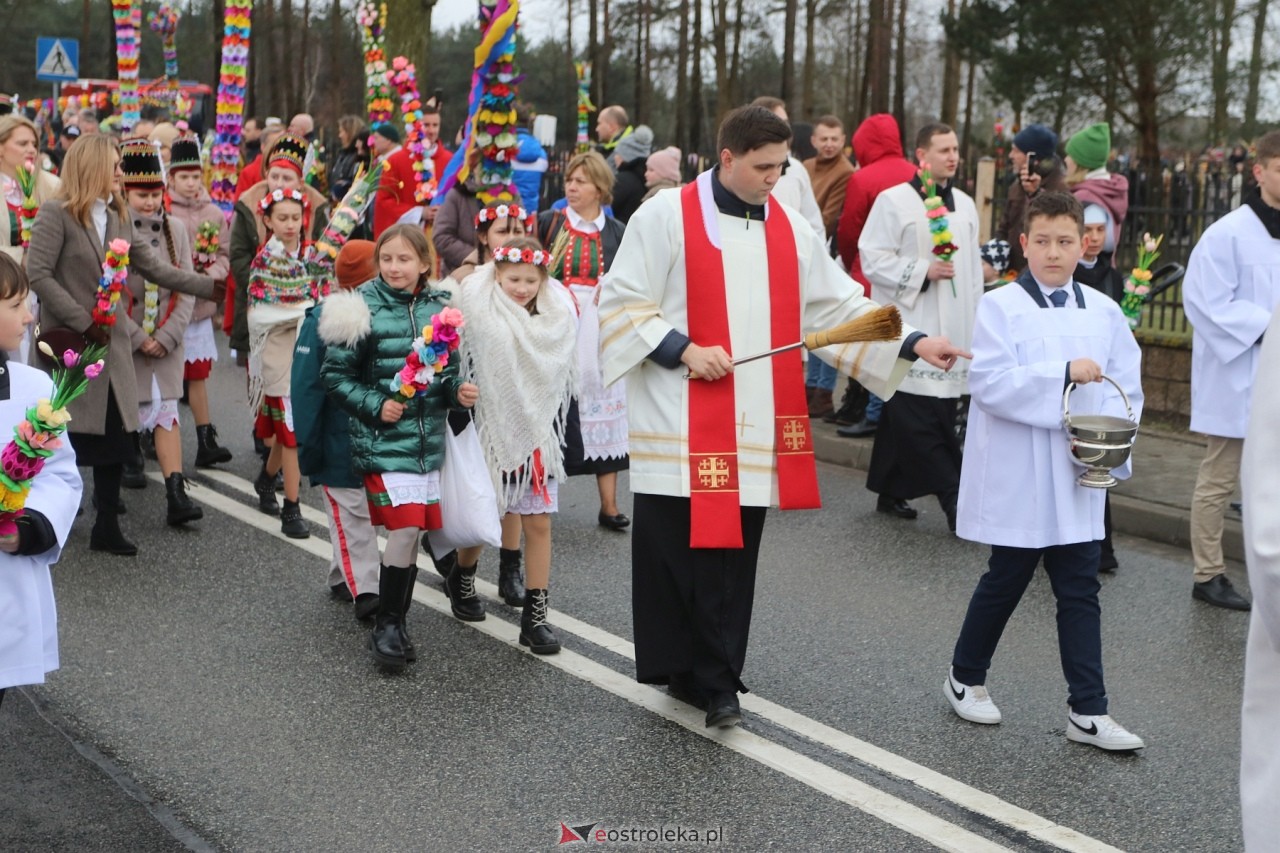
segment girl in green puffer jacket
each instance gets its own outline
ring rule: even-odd
[[[327,347],[321,374],[330,398],[350,415],[352,467],[363,476],[373,524],[388,528],[379,581],[379,608],[369,645],[378,664],[402,670],[413,650],[405,629],[405,617],[417,572],[416,557],[421,531],[440,527],[439,472],[443,459],[447,410],[473,407],[480,394],[475,384],[459,382],[457,360],[450,360],[422,395],[400,402],[390,387],[424,326],[430,329],[432,316],[442,311],[447,294],[429,289],[430,250],[422,230],[409,225],[395,225],[383,232],[374,249],[380,276],[350,293],[337,294],[327,299],[318,330]]]

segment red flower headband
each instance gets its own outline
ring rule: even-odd
[[[502,218],[511,218],[522,220],[528,218],[528,214],[519,204],[512,203],[483,208],[476,214],[475,223],[478,228],[481,223],[494,222]]]
[[[494,261],[498,263],[527,264],[543,267],[548,267],[550,260],[550,254],[544,250],[527,248],[523,249],[504,246],[495,249],[493,253]]]
[[[268,214],[272,206],[283,201],[292,201],[301,205],[305,212],[309,206],[307,198],[299,189],[277,189],[268,193],[259,203],[259,209],[264,216]]]

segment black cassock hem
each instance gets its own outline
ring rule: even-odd
[[[961,450],[956,428],[959,400],[955,398],[936,398],[899,392],[884,403],[868,467],[867,488],[875,493],[906,500],[929,495],[944,495],[958,491],[961,461]]]
[[[766,514],[765,507],[741,507],[744,547],[740,549],[694,549],[690,547],[690,499],[640,493],[634,495],[632,539],[633,620],[638,682],[666,685],[674,674],[690,677],[698,687],[711,692],[748,692],[741,679],[749,633],[759,548]]]

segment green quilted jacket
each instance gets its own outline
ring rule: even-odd
[[[320,374],[330,399],[350,415],[352,469],[361,473],[425,473],[439,469],[443,461],[445,419],[449,408],[457,408],[458,377],[456,360],[450,362],[424,395],[408,401],[403,417],[393,425],[381,421],[381,405],[394,396],[388,384],[403,366],[413,340],[443,306],[448,294],[423,288],[414,293],[394,290],[379,277],[350,292],[332,294],[324,303],[318,331],[327,348]]]

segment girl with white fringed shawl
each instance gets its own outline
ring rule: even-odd
[[[527,590],[521,620],[520,643],[538,654],[555,654],[561,647],[547,620],[551,550],[551,514],[558,510],[558,482],[565,477],[561,438],[570,400],[577,391],[576,318],[568,303],[548,288],[548,254],[534,238],[520,237],[495,250],[493,263],[482,265],[464,281],[455,300],[468,322],[462,345],[462,371],[484,392],[474,410],[487,465],[499,498],[499,511],[519,514],[524,534]],[[460,571],[474,573],[482,547],[459,549],[457,560]]]

